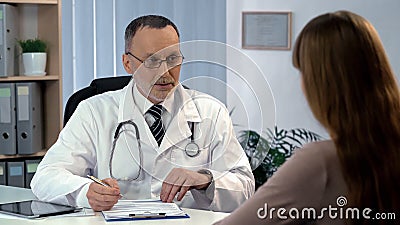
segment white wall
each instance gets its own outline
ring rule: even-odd
[[[399,27],[400,15],[400,1],[396,0],[354,0],[350,1],[346,0],[304,0],[300,1],[296,0],[254,0],[250,1],[236,0],[226,0],[227,13],[227,44],[240,49],[252,59],[262,70],[271,87],[276,106],[276,123],[279,128],[306,128],[327,137],[325,130],[315,121],[302,94],[300,87],[300,80],[299,73],[293,68],[291,60],[291,51],[255,50],[247,50],[241,49],[241,11],[292,11],[292,47],[295,39],[302,28],[310,19],[322,13],[339,10],[348,10],[359,14],[367,19],[374,25],[380,36],[384,45],[395,73],[399,79],[400,75],[400,31]],[[230,108],[237,103],[236,98],[228,93],[227,99],[227,103]],[[227,83],[235,88],[241,88],[236,86],[234,77],[227,75]],[[239,115],[233,115],[233,120],[244,117]]]

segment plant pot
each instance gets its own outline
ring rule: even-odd
[[[29,76],[41,76],[46,75],[45,69],[46,67],[46,62],[47,54],[45,53],[23,53],[22,56],[22,61],[24,69],[24,75]]]

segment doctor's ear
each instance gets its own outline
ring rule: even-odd
[[[134,66],[130,59],[129,60],[129,56],[127,54],[123,54],[122,57],[122,61],[125,71],[129,74],[133,74],[135,70]]]

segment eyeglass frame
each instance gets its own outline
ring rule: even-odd
[[[155,69],[159,68],[162,64],[164,62],[166,62],[167,66],[170,66],[172,68],[182,64],[184,59],[184,57],[181,53],[181,55],[171,55],[166,57],[166,59],[162,60],[164,59],[158,59],[159,65],[156,67],[150,67],[146,66],[146,63],[145,63],[148,58],[144,60],[141,59],[136,56],[129,51],[124,53],[127,55],[131,55],[132,56],[144,65],[146,68],[151,69]],[[168,57],[171,57],[169,56],[181,57],[182,59],[182,60],[179,64],[171,66],[168,63]]]

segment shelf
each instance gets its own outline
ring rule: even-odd
[[[43,119],[42,123],[43,127],[43,150],[34,154],[26,155],[0,155],[0,161],[16,161],[34,158],[39,158],[44,156],[47,150],[55,143],[62,128],[63,103],[62,92],[62,71],[61,58],[62,54],[61,33],[61,4],[62,0],[0,0],[0,3],[12,3],[16,8],[16,12],[19,18],[17,23],[19,32],[16,39],[29,39],[37,37],[46,41],[48,45],[46,69],[47,75],[43,76],[24,76],[22,73],[23,69],[21,57],[18,57],[18,68],[15,76],[4,77],[0,77],[0,83],[37,82],[41,84],[42,91]]]
[[[36,153],[27,155],[0,155],[0,160],[7,159],[17,159],[22,158],[26,159],[24,158],[40,157],[44,156],[46,154],[47,150],[43,150]]]
[[[3,81],[46,81],[59,80],[59,76],[57,75],[48,75],[44,76],[12,76],[8,77],[0,78],[0,82]]]
[[[57,4],[58,2],[58,0],[0,0],[0,3],[19,3],[36,4]]]

